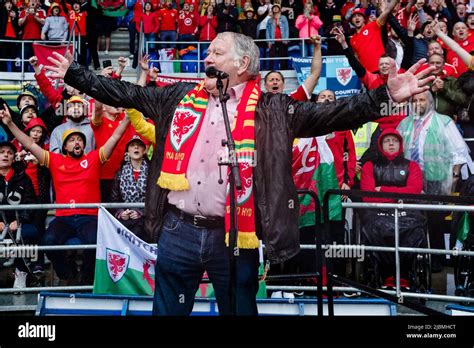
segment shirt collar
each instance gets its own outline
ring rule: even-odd
[[[244,82],[235,86],[231,87],[228,92],[231,99],[235,99],[239,102],[243,94],[245,88],[248,81],[245,82]]]

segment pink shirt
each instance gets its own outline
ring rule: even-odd
[[[170,191],[168,195],[168,202],[187,213],[192,214],[198,214],[209,217],[212,216],[218,216],[223,217],[225,213],[227,178],[227,166],[222,166],[221,171],[224,182],[221,184],[218,183],[219,177],[218,154],[227,154],[227,148],[222,146],[222,139],[226,139],[225,127],[223,118],[222,109],[218,97],[210,95],[202,125],[189,161],[186,176],[191,189],[184,191]],[[235,112],[242,96],[246,83],[243,83],[228,89],[228,93],[230,98],[227,102],[227,107],[231,128]]]

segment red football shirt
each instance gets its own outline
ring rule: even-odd
[[[305,102],[309,100],[308,96],[305,89],[303,85],[300,85],[295,91],[291,92],[289,96],[293,99],[297,101],[301,101]]]
[[[120,167],[123,159],[124,159],[125,147],[127,143],[132,137],[134,133],[133,126],[130,124],[127,128],[124,134],[115,148],[109,160],[103,165],[100,178],[103,179],[113,179]],[[95,125],[91,121],[91,127],[94,133],[97,149],[103,146],[111,136],[122,120],[123,120],[124,116],[123,114],[113,121],[105,117],[102,118],[102,123],[99,125]]]
[[[460,76],[460,75],[468,70],[468,68],[460,58],[460,57],[451,50],[448,50],[446,58],[446,62],[452,65],[456,68],[458,74],[453,76],[456,77],[456,78]],[[473,52],[474,50],[474,40],[469,38],[465,40],[461,42],[460,42],[456,40],[456,41],[463,49],[469,53]]]
[[[100,182],[100,175],[102,164],[105,160],[101,149],[92,151],[78,159],[75,159],[68,155],[64,155],[45,151],[45,161],[44,165],[50,169],[56,194],[56,204],[101,203]],[[87,215],[97,215],[97,209],[56,209],[56,216],[69,216],[78,214]]]
[[[177,27],[178,12],[174,9],[163,8],[158,12],[158,16],[160,24],[161,24],[160,29],[160,31],[176,31]]]
[[[378,70],[379,59],[385,52],[384,45],[382,39],[381,28],[376,20],[363,26],[360,31],[352,36],[350,43],[360,62],[369,72],[374,72]]]
[[[445,64],[443,70],[443,75],[448,76],[455,77],[458,73],[456,67],[453,66],[453,65],[446,63]],[[430,64],[426,63],[425,63],[417,70],[416,74],[428,68]]]
[[[35,19],[33,15],[29,15],[25,9],[19,14],[19,19],[26,17],[26,19],[22,27],[23,31],[22,40],[41,40],[41,31],[42,25]],[[36,9],[39,18],[46,18],[46,14],[44,10],[40,9]]]

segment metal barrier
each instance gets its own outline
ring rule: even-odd
[[[396,268],[396,286],[395,295],[398,303],[404,303],[404,297],[409,298],[429,299],[446,301],[467,302],[474,302],[474,298],[453,296],[402,292],[400,284],[400,252],[409,253],[419,253],[457,256],[474,256],[474,251],[449,250],[439,249],[418,248],[404,247],[399,247],[399,234],[398,219],[400,210],[435,211],[443,211],[450,212],[454,211],[463,212],[474,212],[474,206],[470,205],[447,206],[423,204],[407,204],[400,200],[399,203],[342,203],[343,208],[384,209],[394,209],[395,247],[364,246],[364,250],[388,252],[395,252]],[[405,194],[343,190],[328,190],[324,198],[323,206],[325,222],[329,215],[328,207],[329,197],[332,195],[345,195],[349,197],[374,197],[424,201],[451,203],[461,202],[462,203],[474,203],[474,197],[442,196]],[[350,281],[337,279],[341,277],[329,273],[328,278],[344,284],[350,283]],[[339,249],[348,249],[361,246],[355,245],[333,245],[332,248],[336,247]],[[328,282],[328,287],[331,287],[330,282]],[[356,283],[352,283],[353,288]],[[355,287],[360,289],[360,285]],[[391,291],[385,291],[384,292],[391,293]]]
[[[202,58],[203,46],[207,48],[210,44],[210,41],[145,41],[145,51],[148,55],[153,49],[149,47],[152,45],[157,46],[167,46],[172,45],[176,47],[188,45],[192,45],[197,47],[197,59],[185,59],[187,60],[180,59],[166,60],[154,59],[150,62],[167,63],[197,63],[197,73],[199,77],[201,73],[205,73],[201,69],[201,64],[205,62]],[[270,43],[276,41],[289,42],[288,47],[297,46],[302,47],[301,54],[298,56],[305,58],[307,50],[306,46],[308,45],[307,39],[293,38],[284,39],[278,39],[271,40],[259,39],[254,40],[257,44],[261,42]],[[275,60],[279,61],[284,60],[291,60],[292,56],[287,56],[285,57],[263,57],[265,58],[260,57],[260,62],[270,62]],[[329,39],[324,37],[321,39]]]
[[[27,44],[31,45],[34,43],[46,44],[51,45],[72,45],[73,49],[73,55],[76,59],[78,53],[80,55],[80,41],[81,39],[79,35],[79,40],[76,41],[76,37],[72,36],[72,41],[60,41],[38,40],[10,40],[0,39],[0,45],[5,44],[15,44],[20,46],[19,51],[20,55],[14,58],[6,58],[0,58],[0,62],[11,62],[13,59],[15,62],[15,66],[20,66],[21,70],[18,72],[21,73],[21,83],[23,84],[25,80],[25,64],[27,64],[30,57],[25,57],[25,45]]]
[[[408,204],[402,203],[342,203],[344,208],[385,209],[393,209],[397,212],[400,210],[418,210],[474,212],[474,206],[463,205],[461,206],[445,206],[422,204]],[[52,209],[97,208],[101,207],[108,208],[119,208],[123,207],[132,208],[143,208],[145,203],[92,203],[90,204],[31,204],[18,206],[4,205],[0,205],[0,211],[25,209],[36,210]],[[399,247],[397,238],[395,247],[368,246],[364,246],[364,250],[371,251],[394,252],[399,255],[399,252],[435,254],[458,256],[474,256],[474,251],[450,250],[417,248]],[[461,302],[474,302],[474,298],[453,296],[402,292],[400,288],[399,277],[399,261],[398,255],[397,259],[398,266],[396,270],[397,274],[397,288],[395,291],[387,290],[380,291],[389,294],[395,294],[399,303],[403,303],[403,297],[408,298],[430,299],[437,300]],[[327,287],[297,286],[267,286],[267,290],[327,290],[328,292],[335,291],[356,291],[361,289],[353,286],[332,287],[329,283]],[[93,286],[78,286],[74,287],[44,287],[17,289],[0,289],[0,293],[27,292],[37,292],[43,290],[53,291],[56,290],[91,290]],[[71,246],[62,245],[58,246],[39,246],[35,247],[38,251],[59,250],[76,250],[95,249],[97,245],[79,245]],[[325,202],[324,207],[327,207],[326,199],[332,194],[354,195],[355,194],[372,195],[375,193],[366,193],[359,191],[330,190],[325,197]],[[325,250],[336,248],[341,249],[359,248],[359,245],[333,245],[322,245],[321,248]],[[301,245],[301,249],[306,250],[313,250],[317,251],[318,246],[317,245]],[[404,195],[396,194],[399,196],[423,199],[418,195]],[[10,250],[17,250],[25,247],[9,247]],[[377,193],[381,197],[387,197],[386,193]],[[310,194],[309,191],[298,191],[302,194]],[[457,197],[449,197],[449,201],[457,200]],[[439,196],[440,201],[447,196]],[[317,219],[314,224],[320,225]],[[317,276],[323,276],[320,272]],[[318,200],[314,200],[318,204]],[[328,221],[326,217],[324,221]],[[315,214],[318,219],[318,214]],[[474,203],[474,196],[472,200]],[[326,215],[326,208],[324,211]]]

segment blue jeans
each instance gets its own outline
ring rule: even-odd
[[[223,228],[209,229],[197,228],[181,219],[169,211],[165,217],[159,242],[155,272],[155,289],[153,311],[153,315],[188,315],[192,312],[195,296],[204,272],[207,271],[208,276],[213,285],[220,315],[230,315],[230,270],[228,249],[225,244],[225,232]],[[247,250],[240,249],[240,255],[237,259],[236,266],[236,295],[237,300],[236,315],[257,315],[256,296],[258,289],[258,276],[259,258],[257,249]]]
[[[21,224],[21,233],[23,245],[37,245],[40,237],[40,233],[38,229],[34,225],[30,224]],[[26,272],[27,268],[23,259],[24,258],[15,258],[14,262],[14,266],[21,271]],[[16,233],[13,234],[16,236]]]
[[[177,41],[177,32],[175,31],[169,30],[171,31],[161,31],[160,36],[160,41]],[[163,46],[160,48],[174,48],[175,46],[175,44],[173,43],[171,44],[160,44]]]
[[[73,215],[71,216],[60,216],[55,218],[49,225],[42,239],[42,245],[64,245],[70,239],[76,238],[80,240],[81,244],[96,244],[97,240],[97,216],[87,215]],[[60,279],[71,279],[74,275],[74,271],[68,263],[65,252],[61,251],[48,251],[46,253]],[[95,259],[96,250],[84,250],[83,271],[83,279],[84,283],[92,283],[94,277]]]

